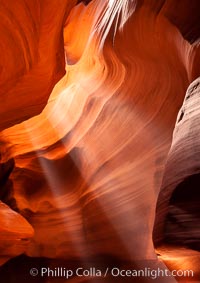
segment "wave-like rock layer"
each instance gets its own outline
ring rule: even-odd
[[[158,199],[157,210],[154,233],[154,240],[158,250],[168,260],[170,265],[180,266],[184,263],[184,267],[189,267],[199,271],[200,255],[200,226],[199,224],[200,212],[199,208],[200,204],[200,178],[199,155],[200,150],[199,137],[199,111],[200,89],[200,78],[198,78],[188,87],[183,104],[179,112],[176,123],[171,148],[168,157],[160,193]],[[181,254],[183,258],[180,263],[177,259]]]
[[[198,42],[197,13],[198,2],[193,6],[194,12],[193,20],[189,18],[190,1],[182,1],[186,4],[178,6],[177,1],[136,1],[132,0],[106,1],[102,0],[84,1],[55,0],[7,1],[2,0],[1,5],[1,23],[2,49],[5,54],[2,60],[1,75],[0,168],[1,199],[0,212],[1,232],[0,245],[4,245],[4,239],[8,242],[0,256],[0,263],[22,253],[29,257],[79,261],[83,263],[86,259],[99,256],[116,258],[131,262],[139,260],[153,260],[156,266],[166,266],[157,257],[152,239],[156,203],[161,184],[166,159],[171,143],[173,130],[177,114],[183,102],[186,90],[189,84],[199,73],[199,65],[197,61],[200,55]],[[188,147],[188,154],[183,161],[182,151],[177,152],[176,161],[181,157],[180,178],[174,178],[175,170],[165,169],[165,179],[169,181],[159,195],[162,203],[169,200],[164,197],[174,191],[171,203],[167,202],[158,214],[158,231],[154,234],[164,243],[164,237],[176,244],[179,241],[191,249],[199,249],[198,234],[193,227],[192,245],[187,242],[191,240],[187,233],[173,235],[185,219],[185,215],[181,208],[179,195],[183,189],[183,207],[188,196],[186,188],[168,189],[172,179],[175,187],[184,180],[183,188],[190,180],[185,177],[194,173],[181,173],[191,169],[181,165],[198,152],[198,139],[195,148],[190,152],[191,144],[186,142],[184,137],[188,132],[193,121],[188,113],[180,123],[188,116],[188,121],[178,135],[173,139],[172,150],[179,141],[182,147]],[[198,202],[192,211],[188,213],[187,218],[195,222]],[[198,106],[198,99],[193,101],[191,97],[187,102]],[[198,119],[194,119],[194,129],[198,130]],[[175,231],[171,219],[177,217]],[[174,154],[168,166],[174,166]],[[192,222],[187,221],[187,229],[191,228]],[[163,235],[163,225],[168,225]],[[168,282],[163,277],[158,282]],[[181,14],[176,18],[178,7]],[[143,278],[141,282],[150,282]],[[6,217],[10,222],[5,224]],[[16,239],[20,240],[15,246]]]

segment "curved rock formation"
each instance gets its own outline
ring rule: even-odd
[[[153,260],[152,267],[165,265],[157,259],[152,240],[152,233],[157,199],[177,113],[182,104],[187,86],[198,72],[199,65],[195,61],[199,54],[198,43],[190,44],[184,37],[182,17],[174,26],[174,8],[173,1],[106,1],[102,0],[84,1],[30,1],[20,0],[13,17],[19,22],[18,28],[13,29],[13,21],[10,20],[4,42],[14,39],[20,52],[16,48],[11,57],[12,43],[8,42],[8,51],[4,61],[10,60],[2,80],[2,99],[4,106],[1,110],[0,137],[1,171],[2,189],[1,200],[15,210],[14,214],[29,222],[34,230],[34,237],[29,226],[26,231],[32,239],[18,254],[23,252],[30,257],[69,260],[73,259],[83,263],[90,257],[116,258],[134,263],[138,260]],[[5,15],[2,20],[8,19],[13,6],[3,2]],[[169,282],[164,277],[158,282]],[[15,69],[13,64],[20,60]],[[195,41],[198,34],[195,30]],[[10,254],[10,258],[17,254]]]
[[[10,208],[1,202],[0,203],[0,225],[1,229],[0,238],[0,247],[1,251],[0,264],[1,265],[5,262],[10,258],[18,255],[21,254],[26,251],[27,247],[30,243],[30,239],[32,238],[34,233],[33,229],[29,223],[19,214],[10,209]]]
[[[65,72],[64,50],[62,32],[63,24],[72,7],[76,4],[76,0],[46,0],[42,1],[34,0],[27,1],[23,0],[15,1],[11,1],[1,0],[1,17],[0,22],[1,44],[0,48],[2,56],[1,59],[1,75],[0,102],[5,106],[0,109],[1,122],[0,125],[0,130],[4,129],[31,117],[40,113],[46,104],[49,96],[56,82],[61,79]]]
[[[167,161],[160,194],[158,200],[157,211],[154,234],[154,241],[160,252],[163,256],[171,249],[180,256],[183,253],[184,260],[187,267],[193,262],[192,267],[198,270],[200,255],[196,251],[200,251],[200,227],[199,223],[200,213],[199,209],[200,203],[200,178],[199,155],[200,149],[199,138],[199,110],[200,88],[200,78],[198,78],[188,87],[184,102],[179,112],[177,119],[172,142]],[[169,248],[163,248],[166,244]],[[179,252],[177,247],[181,248]],[[189,252],[185,251],[190,248]]]

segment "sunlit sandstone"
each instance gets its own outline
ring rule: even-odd
[[[126,1],[120,1],[122,10],[117,10],[114,1],[109,2],[93,0],[87,6],[81,3],[75,7],[76,1],[50,1],[49,5],[37,3],[34,7],[28,7],[33,16],[29,31],[25,27],[21,26],[32,52],[29,59],[26,46],[19,47],[21,53],[28,63],[23,65],[16,49],[10,58],[16,58],[16,69],[8,64],[6,73],[9,78],[3,78],[5,89],[1,117],[0,148],[2,165],[13,158],[15,163],[9,178],[9,188],[16,203],[15,209],[8,198],[6,203],[28,221],[34,230],[34,236],[25,249],[26,256],[35,257],[62,258],[66,259],[75,258],[84,261],[85,257],[107,254],[131,261],[139,259],[157,259],[152,239],[156,203],[162,180],[165,163],[171,143],[173,130],[178,112],[182,104],[187,87],[197,72],[198,66],[195,60],[199,53],[197,43],[190,44],[170,19],[169,13],[173,8],[168,1],[160,7],[160,3],[154,1],[132,2],[129,7]],[[19,1],[20,8],[15,11],[28,13],[23,1]],[[8,44],[8,50],[12,49],[12,45]],[[20,44],[16,36],[15,41]]]

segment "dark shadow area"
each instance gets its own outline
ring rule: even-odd
[[[164,242],[170,244],[177,245],[181,245],[195,250],[200,251],[200,174],[196,174],[191,176],[186,179],[180,184],[177,187],[174,191],[170,199],[169,208],[165,224],[164,237]]]
[[[85,5],[87,5],[93,0],[78,0],[77,4],[82,3]]]
[[[1,283],[64,283],[68,282],[75,283],[103,283],[120,283],[124,282],[129,283],[135,282],[136,283],[146,283],[157,282],[155,283],[168,282],[162,277],[155,278],[155,270],[162,269],[160,263],[155,260],[147,260],[143,261],[129,262],[107,254],[103,254],[99,256],[87,259],[83,262],[74,259],[66,260],[62,259],[32,258],[22,255],[12,259],[2,266],[0,268],[0,275]],[[116,269],[123,270],[130,270],[134,275],[134,270],[140,271],[139,270],[143,269],[145,276],[138,277],[134,276],[114,276],[110,273],[116,274]],[[58,269],[60,269],[60,276],[49,276],[46,274],[41,275],[41,270],[43,267],[58,273]],[[76,275],[76,270],[81,267],[84,270],[89,270],[93,276],[85,276],[80,277]],[[66,279],[65,277],[67,270],[72,270],[73,274],[70,278]],[[94,276],[94,275],[97,270],[101,270],[103,276]],[[31,270],[33,269],[39,271],[35,276],[31,275]],[[108,274],[104,277],[105,272],[108,267],[109,269]],[[62,277],[61,274],[61,268],[62,270]]]
[[[0,164],[0,200],[6,204],[13,209],[13,210],[18,211],[17,207],[16,202],[13,196],[13,184],[11,180],[9,178],[14,168],[15,162],[14,164],[14,159],[10,159],[8,162]]]
[[[179,1],[175,0],[170,0],[172,1],[166,1],[165,5],[166,7],[165,11],[164,12],[165,16],[177,27],[182,34],[185,39],[192,43],[199,39],[200,37],[200,1],[198,0],[183,0]]]

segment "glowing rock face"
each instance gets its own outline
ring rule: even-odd
[[[29,223],[19,214],[10,209],[10,208],[1,202],[0,203],[0,225],[1,229],[0,240],[0,247],[1,251],[0,264],[2,264],[10,258],[18,255],[26,251],[27,247],[30,243],[30,239],[32,238],[34,233],[33,229]]]
[[[95,0],[86,6],[82,3],[76,6],[76,1],[50,1],[49,5],[36,4],[41,18],[38,29],[38,40],[31,42],[33,35],[29,41],[31,48],[34,47],[32,68],[23,67],[25,74],[16,78],[17,84],[10,85],[12,95],[8,92],[2,113],[0,140],[1,163],[6,164],[12,157],[15,163],[10,177],[3,176],[12,196],[1,199],[25,218],[34,229],[34,237],[24,223],[24,229],[32,239],[18,254],[24,252],[31,257],[41,257],[85,260],[89,256],[109,255],[132,261],[139,259],[157,259],[152,241],[152,235],[157,197],[159,192],[164,167],[171,141],[171,137],[177,113],[181,106],[189,81],[196,71],[193,61],[198,51],[196,47],[185,41],[179,31],[165,16],[169,10],[167,3],[161,9],[151,1],[145,1],[137,6],[135,1],[103,1]],[[14,198],[17,207],[11,206]],[[20,1],[23,10],[24,2]],[[66,72],[64,76],[64,62]],[[8,73],[12,76],[10,69]]]
[[[42,1],[36,0],[32,0],[28,1],[20,0],[16,3],[13,1],[9,2],[5,0],[1,0],[1,18],[0,22],[1,42],[0,51],[1,49],[1,74],[0,103],[4,105],[0,110],[1,123],[0,124],[0,130],[6,128],[40,113],[46,104],[50,93],[55,84],[64,74],[65,70],[64,55],[63,57],[64,50],[62,34],[63,21],[77,1],[71,0],[46,0]]]

